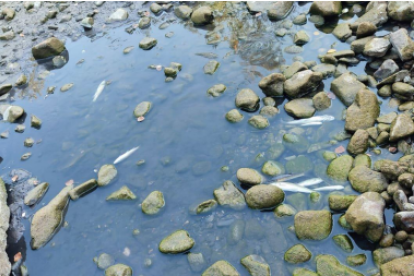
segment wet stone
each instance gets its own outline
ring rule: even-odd
[[[358,81],[355,75],[349,72],[350,73],[345,73],[343,74],[339,77],[333,80],[331,84],[331,89],[334,94],[347,106],[349,106],[354,102],[357,92],[366,87],[365,86],[364,84]]]
[[[319,92],[312,98],[313,104],[313,105],[316,109],[317,110],[324,110],[330,107],[331,105],[331,100],[325,92]]]
[[[280,112],[278,108],[271,106],[265,106],[260,110],[259,114],[266,117],[273,117],[278,114]]]
[[[240,260],[240,262],[248,271],[252,276],[271,276],[270,267],[263,257],[262,257],[258,255],[248,255]]]
[[[141,206],[142,212],[148,215],[153,215],[159,213],[161,209],[165,206],[165,202],[164,197],[162,192],[158,191],[154,191],[149,194],[142,203]]]
[[[412,120],[408,115],[404,114],[399,114],[393,121],[390,128],[390,141],[393,142],[403,138],[411,135],[414,134],[414,124]]]
[[[117,174],[117,170],[114,165],[110,164],[106,164],[101,167],[98,172],[98,178],[97,182],[98,186],[106,186],[109,184],[116,178]]]
[[[72,88],[74,84],[73,83],[70,83],[63,85],[60,89],[61,92],[66,92]]]
[[[309,251],[305,246],[301,244],[297,244],[288,249],[284,255],[284,260],[289,263],[296,264],[303,263],[309,261],[312,255]]]
[[[343,155],[339,157],[334,159],[329,165],[327,169],[327,175],[333,179],[339,181],[346,181],[348,177],[348,175],[352,168],[353,162],[354,161],[352,157],[348,155]]]
[[[342,250],[348,253],[352,252],[354,247],[351,240],[347,235],[343,234],[339,234],[332,237],[333,240],[335,244],[339,246]]]
[[[344,41],[347,39],[352,36],[352,31],[350,28],[350,24],[348,23],[339,23],[334,29],[332,33],[333,35],[339,39],[339,40]]]
[[[82,196],[94,190],[98,185],[96,180],[95,179],[91,179],[77,186],[69,192],[69,194],[72,200],[76,200],[80,198]]]
[[[308,34],[305,31],[301,30],[296,33],[294,37],[294,43],[297,45],[303,45],[309,42],[310,38]]]
[[[288,97],[293,98],[298,98],[316,90],[316,89],[320,84],[323,78],[322,74],[318,72],[313,72],[310,70],[306,70],[294,74],[291,78],[285,81],[284,86],[284,92]]]
[[[58,39],[54,37],[51,37],[38,44],[32,48],[32,52],[33,56],[36,60],[40,59],[44,59],[50,57],[58,55],[64,51],[65,47],[63,43]]]
[[[313,116],[316,111],[316,109],[314,108],[312,99],[300,98],[302,99],[294,99],[285,104],[284,108],[287,113],[292,116],[298,118],[309,118]]]
[[[94,258],[94,260],[98,268],[104,270],[109,267],[113,265],[115,262],[115,261],[112,256],[108,255],[110,254],[103,253],[98,256],[99,257]]]
[[[132,276],[132,270],[129,266],[122,264],[116,264],[109,267],[105,270],[105,276]]]
[[[322,240],[327,238],[331,232],[332,228],[332,216],[330,212],[325,210],[320,211],[304,211],[298,212],[295,216],[294,221],[295,231],[296,235],[299,240]]]
[[[225,116],[228,121],[232,123],[236,123],[242,121],[244,117],[237,109],[233,109],[228,112],[227,112]]]
[[[253,90],[247,88],[245,89],[241,89],[238,93],[236,97],[235,102],[236,107],[240,108],[247,111],[254,111],[258,109],[259,105],[260,99]]]
[[[177,7],[174,10],[175,15],[179,18],[185,20],[189,19],[191,15],[192,11],[192,10],[189,6],[185,5],[181,5]]]
[[[244,195],[235,185],[232,181],[228,180],[223,183],[223,185],[219,188],[214,190],[214,196],[219,205],[237,210],[243,209],[246,205],[246,203]]]
[[[276,161],[269,160],[264,163],[262,167],[262,172],[267,175],[272,176],[276,176],[282,174],[284,174],[285,171],[283,165],[280,163]]]
[[[157,45],[157,40],[155,38],[149,37],[144,37],[139,43],[139,47],[144,50],[149,50]]]
[[[248,121],[249,124],[255,128],[259,129],[263,129],[268,127],[269,126],[269,122],[267,118],[263,116],[259,115],[254,115],[256,116],[252,116]]]
[[[200,272],[205,266],[206,262],[202,253],[189,253],[188,255],[187,253],[187,258],[190,265],[192,271],[196,272]]]
[[[366,263],[367,257],[365,254],[359,254],[355,255],[352,255],[347,257],[346,259],[346,263],[350,266],[357,267],[355,266],[360,266]]]
[[[128,18],[128,13],[125,9],[119,8],[113,13],[112,13],[106,21],[108,23],[112,23],[124,21]]]
[[[337,2],[333,1],[333,2],[318,1],[314,1],[311,6],[310,9],[310,13],[315,15],[319,15],[323,17],[334,17],[339,15],[342,11],[342,7],[341,2]]]
[[[211,60],[204,65],[203,70],[205,74],[213,75],[216,71],[220,65],[219,61]]]
[[[42,122],[39,118],[34,115],[31,115],[31,126],[35,128],[40,128],[42,123]]]
[[[283,94],[283,84],[285,80],[286,80],[284,75],[279,73],[274,73],[265,77],[260,80],[259,85],[260,88],[266,96],[272,96],[270,97],[278,96],[282,96]]]
[[[136,118],[147,115],[147,113],[151,110],[152,106],[152,103],[147,101],[144,101],[137,105],[134,110],[134,115]]]
[[[274,213],[275,217],[280,218],[294,216],[297,212],[293,206],[286,204],[280,204],[275,208]]]
[[[190,236],[188,232],[184,230],[177,230],[162,240],[159,245],[159,251],[166,254],[176,254],[185,252],[189,250],[194,246],[195,242]]]
[[[234,276],[241,276],[238,272],[231,264],[226,261],[222,260],[220,260],[215,263],[205,270],[202,274],[202,276],[225,276],[229,275]]]
[[[208,94],[214,97],[217,97],[221,95],[225,92],[226,88],[227,87],[223,84],[218,84],[214,85],[207,90],[207,94]]]
[[[342,195],[330,194],[328,199],[329,203],[329,208],[334,211],[340,212],[346,210],[354,201],[357,197],[356,195]]]
[[[352,132],[354,132],[360,129],[366,129],[373,126],[376,120],[379,115],[380,111],[379,103],[375,94],[369,90],[361,90],[356,93],[355,102],[346,110],[346,117],[345,130]]]
[[[264,209],[273,207],[283,202],[284,198],[284,192],[279,188],[275,186],[269,185],[255,185],[247,191],[246,196],[246,201],[248,206],[253,209]]]
[[[358,129],[351,138],[348,144],[347,149],[350,154],[355,155],[361,154],[365,153],[368,148],[368,141],[369,137],[368,132],[362,129]]]
[[[39,202],[47,191],[49,186],[49,183],[43,182],[28,192],[24,198],[24,203],[25,205],[30,206],[34,205]]]
[[[148,28],[151,24],[151,17],[147,16],[143,17],[142,17],[138,23],[138,27],[141,29],[143,29]]]
[[[33,138],[26,138],[24,141],[24,146],[27,147],[32,147],[34,144],[35,143]]]
[[[213,12],[211,8],[207,6],[202,6],[192,12],[191,16],[191,20],[194,24],[199,25],[203,25],[211,23],[214,19]]]
[[[126,186],[122,186],[120,189],[110,194],[106,199],[106,201],[116,201],[135,200],[136,198],[135,194]],[[98,179],[98,186],[99,184],[99,177]]]
[[[323,276],[343,275],[356,276],[362,276],[364,275],[340,263],[334,256],[330,255],[318,255],[316,258],[316,263],[318,275]]]
[[[356,34],[357,38],[360,38],[369,36],[374,35],[377,30],[377,28],[373,23],[369,22],[363,22],[357,26]]]

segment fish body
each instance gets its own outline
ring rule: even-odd
[[[284,191],[294,192],[311,193],[314,191],[305,187],[299,186],[296,184],[291,183],[287,182],[272,182],[274,183],[270,183],[270,185],[273,185],[278,187]]]
[[[139,149],[139,145],[138,147],[135,147],[121,155],[112,163],[115,164],[116,164],[121,162],[127,158],[137,150]]]
[[[327,186],[314,189],[314,191],[335,191],[342,190],[345,188],[341,185],[334,185],[330,186]]]
[[[317,126],[322,125],[322,122],[308,122],[310,123],[305,123],[300,126]]]
[[[282,176],[278,178],[274,178],[274,181],[279,182],[283,182],[294,179],[302,177],[306,174],[302,173],[299,173],[301,174],[291,175],[282,175]]]
[[[6,121],[7,121],[9,116],[10,110],[12,106],[11,106],[7,107],[7,109],[3,112],[2,117],[3,115],[3,120]]]
[[[94,95],[93,101],[94,103],[103,91],[105,87],[106,83],[105,79],[104,81],[101,82],[98,87]]]
[[[316,116],[311,118],[296,120],[287,122],[286,124],[293,125],[302,125],[307,124],[308,126],[311,122],[313,126],[314,125],[316,125],[313,123],[320,123],[326,121],[331,121],[335,119],[333,116],[329,115],[323,115],[321,116]]]
[[[311,178],[313,179],[309,179],[301,182],[296,185],[298,185],[304,187],[315,185],[320,183],[324,181],[320,178]]]

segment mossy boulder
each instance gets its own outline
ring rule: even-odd
[[[370,191],[371,192],[381,192],[385,190],[388,186],[388,181],[384,175],[381,172],[375,171],[365,166],[357,166],[351,170],[348,177],[351,184],[353,188],[357,191],[362,193]]]
[[[333,223],[332,220],[332,216],[330,212],[326,210],[317,211],[311,210],[309,211],[304,211],[298,212],[295,216],[294,221],[295,231],[296,235],[299,240],[322,240],[327,238],[331,232]]]
[[[327,175],[333,179],[339,181],[346,181],[348,177],[348,175],[352,168],[354,159],[351,156],[347,155],[342,155],[342,156],[335,158],[329,165],[327,169]]]
[[[366,129],[374,126],[375,122],[379,115],[380,109],[377,97],[374,93],[369,90],[364,89],[357,92],[354,103],[349,107],[346,112],[345,129],[350,132],[354,132],[360,129]]]
[[[275,186],[271,185],[261,185],[263,184],[254,186],[247,191],[246,196],[246,201],[248,206],[253,209],[265,209],[273,207],[283,202],[285,196],[283,190]]]

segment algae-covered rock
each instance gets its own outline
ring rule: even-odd
[[[210,60],[204,65],[203,70],[205,74],[213,75],[216,71],[219,68],[220,64],[218,61],[214,60]]]
[[[309,118],[313,116],[316,111],[316,109],[314,108],[312,99],[306,98],[302,98],[298,99],[294,99],[285,104],[284,107],[285,111],[290,115],[297,118]]]
[[[288,204],[280,204],[275,208],[274,213],[275,217],[280,218],[294,216],[297,212],[294,207]]]
[[[150,37],[144,37],[139,43],[139,47],[144,50],[149,50],[157,45],[157,39]]]
[[[102,166],[98,172],[98,178],[97,182],[98,186],[106,186],[109,184],[116,178],[117,174],[117,170],[114,165],[110,164],[106,164]]]
[[[366,255],[362,253],[362,254],[353,255],[349,256],[346,259],[346,263],[350,266],[354,266],[352,267],[359,266],[360,266],[366,263],[367,257]]]
[[[357,197],[357,195],[342,195],[330,194],[328,199],[329,203],[329,206],[331,210],[339,212],[347,209],[354,201]]]
[[[352,168],[353,163],[354,159],[351,156],[347,155],[342,155],[342,156],[335,158],[329,165],[327,169],[327,175],[333,179],[339,181],[345,181],[348,179],[348,175]]]
[[[361,235],[365,235],[370,241],[375,242],[379,241],[382,235],[385,226],[384,221],[384,214],[385,202],[379,193],[373,192],[366,192],[358,197],[351,205],[348,209],[345,214],[345,218],[355,232]]]
[[[122,264],[116,264],[109,267],[105,270],[105,276],[132,276],[132,270],[129,266]]]
[[[42,123],[42,122],[39,118],[34,115],[31,115],[31,126],[35,128],[40,128]]]
[[[32,49],[32,52],[33,56],[36,60],[43,59],[54,56],[58,55],[64,51],[66,49],[63,43],[58,39],[54,37],[51,37],[34,46]]]
[[[264,185],[256,185],[249,189],[246,194],[246,201],[248,206],[253,209],[264,209],[273,207],[283,202],[285,196],[283,191],[279,188],[275,186],[271,185]]]
[[[348,144],[347,149],[350,154],[355,155],[361,154],[365,153],[368,148],[368,143],[369,135],[367,131],[362,129],[358,129],[351,138]]]
[[[188,232],[184,230],[177,230],[165,238],[160,242],[159,247],[160,252],[168,254],[173,254],[182,253],[189,250],[194,246],[195,242],[190,236]]]
[[[98,185],[97,186],[97,182],[95,179],[91,179],[77,186],[69,192],[69,194],[72,200],[76,200],[80,197],[90,192],[95,189]]]
[[[126,186],[122,186],[120,189],[110,194],[106,199],[106,201],[113,201],[130,200],[135,200],[136,198],[135,194]]]
[[[207,94],[208,94],[214,97],[217,97],[223,94],[226,89],[226,86],[223,84],[217,84],[215,85],[214,85],[207,90]]]
[[[254,111],[258,109],[259,105],[260,99],[253,90],[246,88],[245,89],[241,89],[238,93],[236,97],[235,102],[236,107],[240,108],[247,111]]]
[[[260,88],[266,96],[272,97],[277,96],[283,96],[283,86],[284,82],[286,79],[284,75],[279,73],[273,73],[265,77],[260,80],[259,85]]]
[[[261,115],[253,115],[248,121],[249,124],[255,128],[259,129],[263,129],[268,127],[269,126],[269,122],[267,118]]]
[[[297,244],[288,249],[284,255],[284,260],[289,263],[296,264],[306,262],[310,259],[312,255],[310,252],[304,245],[300,244]]]
[[[49,186],[49,183],[45,182],[43,182],[27,193],[25,197],[24,198],[24,204],[30,206],[31,206],[39,202],[47,191]]]
[[[295,268],[293,272],[292,276],[319,276],[318,274],[308,269],[304,268]]]
[[[56,233],[63,221],[64,217],[65,210],[69,202],[69,191],[74,187],[68,186],[61,190],[59,194],[54,197],[47,205],[43,207],[34,214],[31,225],[31,248],[34,250],[38,249],[44,246]]]
[[[113,265],[115,261],[113,257],[106,253],[102,253],[97,257],[94,258],[94,261],[99,269],[105,269]]]
[[[330,107],[331,105],[331,100],[325,92],[319,92],[312,98],[313,104],[314,107],[318,110],[324,110]]]
[[[286,173],[285,172],[285,170],[282,164],[276,161],[275,161],[270,160],[265,162],[261,169],[264,174],[271,176],[275,176]]]
[[[316,257],[317,271],[319,276],[340,276],[338,275],[345,276],[362,276],[364,275],[340,263],[334,256],[330,255],[319,255]]]
[[[411,255],[399,258],[398,258],[391,261],[380,266],[380,272],[382,276],[395,276],[408,275],[412,275],[414,271],[413,268],[412,264],[414,263],[414,255]]]
[[[380,112],[380,108],[378,103],[377,96],[372,92],[368,90],[359,90],[355,98],[355,102],[347,109],[346,113],[346,117],[345,130],[352,132],[354,132],[360,129],[365,129],[369,128],[373,126]]]
[[[331,90],[346,106],[350,106],[354,102],[357,92],[366,87],[363,83],[357,80],[356,75],[348,71],[332,81],[331,86]]]
[[[302,153],[306,152],[309,146],[309,143],[306,138],[301,135],[299,135],[291,133],[287,133],[283,135],[283,145],[289,149],[297,153]]]
[[[387,263],[395,259],[396,259],[400,258],[404,256],[404,250],[400,248],[394,246],[390,246],[392,247],[380,248],[377,249],[372,252],[373,259],[375,264],[379,267],[383,264]]]
[[[350,238],[345,234],[340,234],[332,237],[333,240],[336,245],[337,245],[343,250],[348,253],[352,252],[352,251],[354,247]]]
[[[238,272],[231,264],[226,261],[222,260],[220,260],[215,263],[205,270],[202,274],[202,276],[241,276]]]
[[[153,215],[159,213],[161,209],[165,206],[165,202],[164,197],[162,192],[158,191],[153,191],[145,198],[141,205],[142,212],[148,215]]]
[[[260,174],[260,173],[253,169],[247,168],[239,168],[236,175],[238,180],[240,181],[240,183],[251,186],[260,184],[262,181],[262,177]]]
[[[311,210],[309,211],[304,211],[298,212],[295,216],[294,221],[295,231],[296,235],[299,240],[322,240],[327,238],[331,232],[332,228],[332,216],[330,212],[326,210],[316,211]]]
[[[214,196],[216,200],[220,205],[234,209],[238,210],[244,208],[246,205],[246,203],[244,195],[235,185],[232,181],[228,180],[223,183],[223,185],[219,188],[214,190]]]
[[[190,212],[194,213],[195,214],[202,214],[207,213],[215,209],[217,205],[217,201],[213,199],[210,199],[195,205],[193,208],[190,208]]]
[[[270,267],[267,263],[264,258],[258,255],[252,255],[254,254],[246,256],[240,260],[240,263],[247,269],[251,276],[270,276],[271,274]]]
[[[375,171],[365,166],[357,166],[351,170],[348,177],[351,184],[353,188],[357,191],[362,193],[367,192],[381,192],[385,190],[388,186],[388,182],[384,175],[380,172]]]
[[[205,266],[205,261],[204,257],[202,253],[190,253],[188,254],[187,255],[187,259],[190,265],[192,271],[196,272],[200,272]]]
[[[302,155],[300,155],[295,158],[288,161],[285,166],[286,172],[290,174],[295,174],[304,173],[309,171],[313,169],[313,164],[311,160],[306,156]]]
[[[144,116],[150,111],[152,107],[152,103],[147,101],[145,101],[140,103],[135,107],[135,108],[133,113],[136,118],[143,116]]]

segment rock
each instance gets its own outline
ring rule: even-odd
[[[227,112],[225,116],[228,121],[232,123],[236,123],[242,121],[244,117],[237,109],[233,109],[228,112]]]
[[[357,38],[361,38],[369,36],[374,35],[377,30],[377,26],[370,22],[363,22],[359,24],[357,28],[356,33]]]
[[[295,158],[288,161],[285,166],[287,174],[295,174],[304,173],[309,171],[313,169],[313,165],[309,158],[303,155],[300,155]]]
[[[31,126],[35,128],[40,128],[42,123],[42,122],[39,118],[34,115],[31,115]]]
[[[275,176],[280,175],[286,173],[282,164],[276,161],[269,160],[264,163],[261,170],[262,170],[263,173],[270,176]]]
[[[176,254],[185,252],[189,250],[194,246],[195,242],[190,236],[188,232],[184,230],[178,230],[163,239],[159,244],[159,251],[166,254]]]
[[[413,58],[414,48],[414,43],[408,34],[407,30],[403,28],[391,33],[390,36],[390,41],[393,47],[397,51],[398,55],[402,61],[406,61],[409,60]],[[412,3],[411,5],[413,9],[412,15],[414,16],[414,6]]]
[[[112,13],[106,21],[106,23],[113,23],[123,21],[127,19],[128,17],[128,13],[125,9],[119,8],[113,13]]]
[[[306,31],[301,30],[297,32],[294,37],[294,43],[297,45],[303,45],[309,42],[310,38]]]
[[[260,184],[262,181],[262,176],[256,170],[248,168],[239,168],[236,175],[240,183],[246,185],[251,186]]]
[[[110,194],[106,199],[106,201],[112,201],[131,200],[135,200],[136,198],[135,194],[126,186],[122,186],[120,189]],[[98,177],[98,184],[100,187],[99,182],[99,174]]]
[[[388,18],[387,9],[387,4],[384,2],[372,2],[375,4],[368,8],[367,8],[365,13],[357,19],[355,21],[350,27],[354,29],[358,27],[358,25],[364,22],[369,22],[373,24],[378,27],[387,22]]]
[[[3,118],[7,118],[8,121],[12,123],[19,119],[24,113],[24,109],[19,106],[11,106],[9,110],[9,113],[7,117],[7,115],[3,113],[2,115],[6,117]]]
[[[309,146],[309,142],[306,139],[306,138],[301,135],[297,135],[292,133],[287,133],[283,135],[283,144],[288,148],[293,151],[297,153],[302,153],[306,152]]]
[[[267,14],[270,20],[276,21],[284,19],[292,10],[293,8],[293,1],[274,1],[269,3],[271,3],[267,10]]]
[[[150,111],[152,107],[152,103],[147,101],[145,101],[140,103],[135,107],[135,108],[133,113],[136,118],[147,115],[149,111]]]
[[[378,79],[384,79],[399,71],[399,68],[397,64],[391,59],[386,59],[381,65],[374,73],[374,77]]]
[[[374,36],[368,36],[363,38],[357,39],[352,42],[350,47],[352,51],[353,51],[357,54],[363,53],[365,46],[370,40],[374,38]]]
[[[32,49],[32,52],[33,56],[36,60],[43,59],[51,57],[58,55],[64,51],[66,49],[63,43],[58,39],[54,37],[51,37],[34,46]]]
[[[218,84],[214,85],[207,90],[207,94],[212,95],[210,96],[216,97],[220,96],[225,92],[226,88],[227,87],[223,84]]]
[[[263,129],[268,127],[269,126],[269,122],[267,118],[263,116],[259,115],[253,115],[248,121],[249,124],[254,127],[258,129]]]
[[[142,203],[141,206],[142,212],[148,215],[153,215],[159,213],[159,212],[165,205],[165,201],[162,192],[158,191],[153,191],[155,192],[150,193]]]
[[[392,246],[390,247],[384,248],[380,248],[373,251],[372,256],[373,254],[373,259],[378,268],[379,267],[383,264],[387,263],[395,259],[400,258],[404,256],[404,250],[397,247]]]
[[[407,232],[412,232],[414,229],[414,211],[404,211],[394,214],[393,221],[395,225],[398,229],[401,229]]]
[[[293,24],[298,25],[303,25],[307,23],[307,18],[305,13],[302,13],[298,15],[293,19]]]
[[[340,234],[332,237],[333,240],[335,244],[339,246],[342,250],[348,253],[352,252],[354,248],[354,247],[350,238],[345,234]]]
[[[81,22],[80,26],[81,25],[85,30],[91,30],[93,27],[94,21],[93,17],[85,17]]]
[[[151,24],[151,17],[147,16],[143,16],[145,17],[142,17],[138,23],[138,27],[141,29],[143,29],[148,28]]]
[[[13,226],[13,220],[9,224],[10,220],[10,210],[7,204],[8,195],[4,181],[0,177],[0,275],[10,275],[11,271],[11,266],[8,255],[6,251],[7,243],[7,233],[9,226]]]
[[[384,212],[385,202],[379,193],[373,192],[366,192],[358,197],[351,205],[348,209],[345,214],[345,218],[355,232],[361,235],[365,235],[367,239],[373,242],[379,241],[382,235],[385,226],[384,221]],[[363,168],[362,166],[356,168]]]
[[[291,78],[285,81],[284,86],[284,92],[288,97],[293,98],[298,98],[303,96],[311,92],[315,91],[320,84],[323,78],[322,74],[318,72],[313,72],[310,70],[306,70],[294,74]]]
[[[283,202],[284,198],[284,192],[279,188],[275,186],[269,185],[265,185],[259,184],[261,185],[256,185],[249,189],[246,194],[246,201],[248,206],[253,209],[264,209],[273,207]]]
[[[350,268],[340,263],[334,256],[330,255],[319,255],[316,257],[316,261],[317,271],[319,276],[335,276],[339,275],[354,276],[363,276],[363,274],[353,270]]]
[[[3,84],[1,85],[0,86],[0,96],[7,94],[12,88],[13,87],[12,84]]]
[[[149,37],[144,37],[139,43],[139,47],[144,50],[149,50],[157,45],[157,40],[155,38]]]
[[[14,34],[13,30],[9,30],[11,31],[4,32],[4,33],[0,35],[0,40],[4,40],[6,41],[11,40],[15,38],[15,32]]]
[[[178,70],[174,68],[170,67],[165,67],[164,69],[164,73],[166,77],[170,77],[175,78],[177,76],[178,72]]]
[[[34,214],[31,224],[31,247],[34,251],[42,247],[57,233],[60,226],[64,219],[65,210],[69,202],[69,192],[72,188],[72,186],[68,186],[63,188],[60,193],[51,200],[47,205],[43,207]]]
[[[369,90],[364,89],[357,92],[354,103],[347,109],[346,114],[345,130],[350,132],[354,132],[360,129],[366,129],[370,127],[374,126],[376,120],[380,113],[380,109],[377,98],[375,94]]]
[[[347,147],[348,152],[353,155],[356,155],[365,153],[368,148],[368,142],[369,136],[367,131],[362,129],[358,129],[351,138]]]
[[[271,106],[265,106],[260,110],[259,114],[266,117],[273,117],[278,114],[280,112],[278,108]]]
[[[294,221],[295,231],[296,235],[299,240],[322,240],[327,238],[331,232],[332,228],[332,216],[330,212],[326,210],[316,211],[311,210],[307,211],[303,211],[299,212],[295,215]]]
[[[307,70],[308,68],[305,64],[299,61],[296,61],[293,63],[287,68],[283,71],[283,74],[285,77],[287,79],[291,78],[294,74],[298,72]]]
[[[302,98],[298,99],[294,99],[285,104],[284,108],[287,113],[292,116],[298,118],[309,118],[313,116],[316,111],[316,109],[314,108],[312,99],[305,98]]]
[[[116,264],[109,267],[105,270],[105,276],[132,276],[132,270],[129,266],[122,264]]]
[[[304,245],[300,244],[293,245],[289,250],[288,249],[284,255],[284,260],[289,263],[296,264],[303,263],[309,261],[312,255],[309,251]]]
[[[359,254],[355,255],[352,255],[347,257],[346,259],[346,263],[350,266],[360,266],[366,263],[367,258],[365,254]]]
[[[328,199],[329,203],[329,208],[333,211],[340,212],[345,210],[354,202],[357,197],[356,195],[342,195],[330,194]]]
[[[243,209],[246,205],[246,203],[244,195],[235,185],[232,181],[228,180],[223,183],[223,185],[219,188],[214,190],[214,196],[219,205],[223,205],[222,206],[231,208],[237,210]]]
[[[203,69],[205,74],[208,74],[213,75],[216,71],[219,68],[220,64],[219,62],[214,60],[210,60],[204,65]]]
[[[380,172],[378,172],[364,166],[357,166],[351,170],[348,177],[351,184],[353,188],[357,191],[362,193],[367,192],[381,192],[387,189],[388,185],[388,182],[384,175]]]
[[[267,263],[264,258],[258,255],[252,255],[254,254],[246,256],[240,260],[240,262],[248,271],[252,276],[271,276],[270,267]]]
[[[222,260],[218,261],[208,268],[202,273],[202,276],[241,276],[238,272],[231,264],[226,261]]]
[[[331,84],[331,90],[346,106],[350,106],[354,102],[357,92],[367,87],[363,83],[359,82],[354,74],[349,72],[343,74],[339,77],[333,80]]]
[[[348,175],[352,168],[353,162],[354,161],[352,157],[348,155],[342,155],[342,156],[335,158],[329,165],[327,169],[327,175],[333,179],[339,181],[346,181],[348,177]]]
[[[312,99],[313,105],[316,109],[317,110],[324,110],[330,107],[331,105],[331,100],[325,92],[318,92]]]
[[[92,191],[98,187],[97,181],[95,179],[91,179],[77,186],[69,192],[69,194],[72,200],[76,200]]]
[[[291,205],[285,204],[280,204],[275,208],[274,213],[275,217],[280,218],[294,216],[297,212]]]
[[[164,8],[156,3],[152,3],[150,6],[150,10],[155,14],[156,14],[160,13],[163,9]]]
[[[295,268],[293,272],[292,276],[318,276],[318,274],[308,269],[304,268]]]
[[[378,91],[378,95],[382,97],[390,97],[392,95],[391,86],[392,85],[385,85],[381,87]]]
[[[383,86],[387,84],[392,84],[395,82],[399,82],[404,80],[404,78],[410,77],[410,73],[406,70],[402,70],[386,78],[379,83],[377,84],[377,88],[381,88]]]
[[[17,80],[16,79],[15,85],[17,86],[21,86],[26,84],[27,83],[27,79],[26,75],[22,74],[22,76],[21,74]]]
[[[7,21],[11,21],[15,16],[15,10],[12,8],[3,8],[1,12],[1,15],[5,17],[3,18]]]
[[[364,49],[363,54],[370,57],[381,57],[385,56],[385,55],[391,47],[391,44],[388,37],[375,37],[366,43]]]
[[[116,178],[117,174],[117,170],[114,165],[110,164],[105,164],[99,169],[98,174],[98,178],[97,182],[98,186],[106,186],[109,184]]]
[[[312,71],[317,72],[323,73],[322,74],[324,78],[331,76],[332,75],[333,75],[336,69],[336,66],[332,64],[326,63],[322,63],[312,67]]]
[[[24,146],[27,147],[32,147],[34,144],[35,143],[33,138],[26,138],[24,141]]]
[[[212,22],[214,18],[212,9],[210,7],[206,6],[203,6],[199,8],[193,11],[193,12],[191,15],[191,19],[194,24],[199,25],[203,25],[208,24]]]
[[[98,268],[103,270],[111,266],[115,263],[115,259],[114,261],[113,257],[108,254],[104,253],[103,253],[96,257],[94,258],[94,262],[95,262]]]
[[[412,120],[408,115],[404,114],[399,114],[393,121],[390,128],[390,142],[394,142],[411,135],[414,134],[414,124]]]
[[[258,109],[259,105],[260,99],[253,90],[246,88],[239,91],[236,97],[235,102],[236,107],[240,108],[247,111],[255,111]]]
[[[331,1],[333,2],[318,1],[314,1],[311,6],[309,10],[311,14],[318,15],[325,17],[335,17],[341,14],[342,10],[342,7],[341,2]]]
[[[197,272],[199,272],[204,268],[205,264],[205,260],[202,254],[203,253],[189,253],[188,255],[187,253],[187,258],[190,265],[192,271]]]
[[[24,204],[28,206],[30,206],[34,205],[39,202],[47,191],[49,186],[49,183],[45,182],[43,182],[28,192],[24,198]]]
[[[73,83],[70,83],[63,85],[60,90],[62,92],[66,92],[70,90],[74,85]]]
[[[388,14],[391,19],[398,21],[412,21],[414,18],[414,3],[413,3],[409,1],[393,1],[388,3]]]
[[[414,87],[408,84],[401,82],[394,82],[396,83],[392,84],[392,92],[398,95],[394,95],[397,97],[400,96],[402,100],[403,99],[411,99],[414,94]]]
[[[279,73],[273,73],[261,79],[259,83],[259,86],[263,93],[267,96],[272,97],[279,96],[283,96],[283,85],[286,79],[284,75]]]
[[[332,34],[340,40],[343,41],[347,40],[348,38],[352,36],[352,31],[350,28],[350,24],[348,23],[341,23],[337,25],[332,32]]]
[[[193,12],[191,8],[189,6],[185,5],[181,5],[177,7],[174,10],[175,15],[179,18],[184,20],[188,20],[190,17],[192,12]]]

